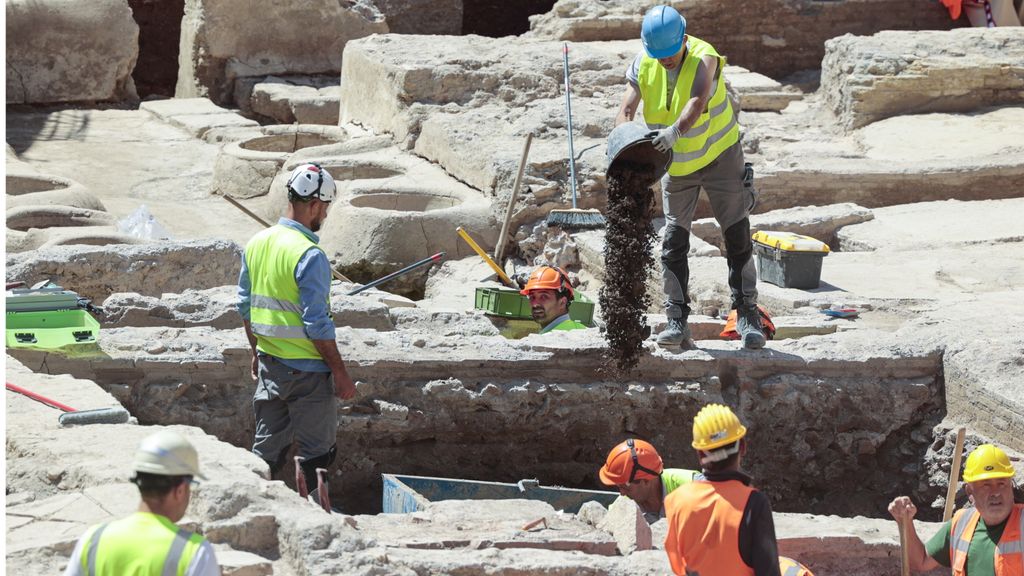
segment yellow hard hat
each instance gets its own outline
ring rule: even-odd
[[[693,426],[693,438],[692,447],[701,451],[710,451],[733,443],[744,437],[746,433],[746,429],[729,407],[718,404],[709,404],[701,409],[694,419]]]
[[[971,452],[966,461],[963,477],[965,482],[974,482],[988,479],[1009,478],[1014,477],[1014,470],[1006,453],[995,445],[984,443]]]

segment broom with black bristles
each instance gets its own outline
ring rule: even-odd
[[[577,209],[577,192],[571,109],[567,43],[563,43],[563,61],[569,152],[570,178],[572,197],[572,209],[552,210],[549,214],[546,222],[548,226],[557,226],[567,231],[575,231],[601,228],[605,227],[605,220],[602,214],[595,209],[585,210]]]

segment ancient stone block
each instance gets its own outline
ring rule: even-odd
[[[60,0],[9,0],[6,4],[6,31],[7,49],[6,72],[6,103],[42,103],[134,100],[137,96],[132,76],[138,54],[138,29],[127,0],[64,1]]]
[[[867,37],[845,35],[828,41],[822,65],[821,85],[826,101],[845,129],[852,130],[882,119],[903,114],[931,112],[969,112],[992,106],[1024,103],[1024,28],[1005,27],[996,29],[964,28],[948,31],[922,31],[914,32],[886,31]]]
[[[620,554],[627,556],[635,551],[651,550],[652,546],[652,533],[650,525],[646,522],[640,509],[634,501],[621,495],[608,509],[607,514],[597,527],[611,533],[615,539]]]
[[[166,292],[181,292],[197,286],[221,286],[235,284],[240,265],[241,249],[234,243],[221,240],[210,241],[166,242],[142,245],[119,245],[112,247],[80,245],[55,247],[17,254],[7,254],[7,279],[19,279],[31,284],[44,279],[54,279],[61,285],[91,299],[98,304],[114,292],[136,291],[146,295],[158,296]]]
[[[368,1],[339,2],[328,0],[314,0],[300,4],[256,2],[251,0],[211,1],[207,0],[187,0],[183,20],[176,97],[205,96],[219,104],[232,102],[236,79],[274,74],[313,74],[340,73],[342,52],[348,40],[388,31],[383,16]]]

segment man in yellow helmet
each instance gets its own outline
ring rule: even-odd
[[[667,496],[665,507],[669,525],[664,547],[676,575],[766,575],[775,576],[780,574],[780,564],[770,503],[766,496],[751,485],[752,478],[741,471],[741,460],[746,452],[746,429],[729,407],[711,403],[701,409],[693,421],[693,446],[696,450],[705,478],[681,486]]]
[[[157,576],[164,575],[213,576],[221,574],[212,546],[205,538],[175,525],[184,515],[190,500],[193,478],[206,479],[200,474],[196,449],[183,437],[169,429],[147,436],[141,443],[134,459],[132,482],[136,484],[141,494],[141,502],[136,513],[125,518],[91,527],[76,544],[64,576]]]
[[[540,266],[531,273],[527,283],[520,293],[529,299],[532,317],[541,327],[540,334],[556,330],[564,331],[588,328],[582,323],[569,317],[569,308],[574,298],[574,291],[567,275],[561,268],[548,266]]]
[[[608,455],[605,464],[599,471],[599,479],[606,485],[616,487],[620,493],[636,502],[648,523],[653,523],[665,517],[664,499],[680,486],[692,482],[699,473],[693,470],[679,469],[665,469],[662,459],[653,446],[646,441],[630,438],[614,447]]]
[[[643,119],[649,129],[658,131],[652,143],[660,151],[672,151],[672,161],[661,183],[666,222],[662,250],[662,260],[667,328],[656,338],[660,346],[679,346],[690,342],[688,285],[689,273],[687,258],[691,225],[701,189],[705,190],[714,214],[723,232],[733,308],[737,310],[737,330],[745,348],[758,350],[766,343],[757,306],[756,272],[752,258],[753,250],[748,217],[754,203],[753,172],[746,166],[735,112],[728,97],[723,74],[725,59],[707,42],[686,34],[686,20],[671,6],[658,5],[650,9],[644,16],[641,33],[643,48],[626,73],[628,84],[615,121],[616,125],[633,120],[641,99],[643,103]]]
[[[906,529],[910,566],[912,571],[927,571],[943,566],[951,568],[953,576],[1019,576],[1024,574],[1024,504],[1014,502],[1013,482],[1014,470],[1005,452],[991,443],[978,446],[968,457],[963,476],[966,492],[974,506],[957,511],[925,545],[920,539],[913,524],[917,509],[908,496],[899,496],[887,508],[895,520]]]

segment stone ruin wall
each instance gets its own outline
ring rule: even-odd
[[[688,19],[687,32],[711,43],[732,63],[778,79],[798,71],[821,68],[825,40],[845,34],[870,35],[882,30],[947,30],[954,26],[945,9],[931,0],[907,0],[899,2],[884,0],[691,0],[670,2]],[[638,38],[643,14],[654,3],[644,0],[629,0],[612,4],[598,0],[559,0],[551,12],[531,18],[531,36],[572,41],[629,40]]]

